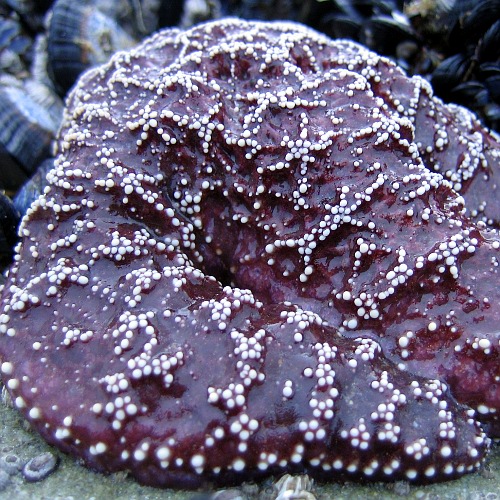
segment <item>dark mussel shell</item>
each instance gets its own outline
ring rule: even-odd
[[[161,0],[156,16],[158,27],[167,27],[179,24],[183,13],[186,0]],[[143,17],[145,20],[144,24],[147,26],[146,22],[148,11],[152,10],[146,8],[148,1],[140,2],[143,13]]]
[[[487,89],[492,100],[500,104],[500,74],[496,74],[489,77],[484,80],[484,84]]]
[[[399,44],[409,41],[416,41],[416,37],[412,27],[404,16],[395,14],[392,16],[384,15],[374,16],[365,22],[361,34],[361,42],[377,52],[387,55],[396,56],[396,51]]]
[[[458,16],[453,27],[450,32],[449,39],[449,46],[451,50],[461,50],[470,45],[476,45],[488,30],[493,23],[500,18],[500,0],[481,0],[473,2],[468,1],[464,2],[457,1],[454,7],[454,11],[458,12]]]
[[[58,129],[62,115],[63,105],[59,98],[46,86],[33,80],[28,80],[21,82],[11,78],[0,81],[0,143],[4,148],[20,165],[27,175],[32,175],[42,160],[51,155],[52,142]]]
[[[324,33],[333,38],[345,38],[353,40],[358,40],[362,27],[362,22],[353,19],[349,16],[345,14],[331,14],[324,17],[319,28]]]
[[[432,74],[431,82],[434,89],[440,96],[448,99],[449,92],[455,87],[466,80],[466,76],[470,66],[470,59],[464,53],[457,53],[442,61]]]
[[[483,85],[489,94],[490,100],[500,104],[500,63],[490,63],[481,64],[477,72],[478,79]]]
[[[19,190],[13,199],[13,203],[17,211],[22,215],[24,215],[31,204],[43,193],[44,189],[48,184],[46,177],[48,172],[54,167],[54,158],[48,158],[42,162],[31,179],[28,180]]]
[[[18,162],[0,142],[0,190],[4,191],[9,195],[13,195],[19,188],[22,185],[28,180],[28,175],[22,168]]]
[[[51,12],[47,35],[47,71],[60,95],[65,95],[75,82],[80,74],[87,68],[106,62],[112,54],[120,50],[132,47],[137,42],[131,36],[112,19],[96,8],[96,2],[89,0],[85,0],[77,2],[73,0],[57,0]]]
[[[31,62],[31,55],[32,39],[28,33],[24,30],[16,14],[0,14],[0,71],[10,74],[17,77],[27,77],[29,73],[29,66]]]
[[[492,129],[496,130],[500,130],[500,105],[494,102],[489,104],[485,106],[483,111],[486,118],[486,121]]]
[[[373,16],[386,15],[390,16],[396,11],[401,10],[403,2],[391,0],[333,0],[326,2],[319,0],[312,0],[312,3],[316,4],[316,8],[322,8],[326,9],[330,12],[338,12],[347,15],[353,19],[359,20],[360,18],[367,19]]]
[[[152,33],[160,28],[168,26],[174,26],[180,23],[186,0],[94,0],[93,5],[102,13],[109,18],[112,19],[133,38],[139,40],[145,36]]]
[[[46,12],[54,1],[52,0],[2,0],[2,4],[8,9],[15,12],[21,19],[24,25],[34,32],[40,31],[43,27],[43,20]]]
[[[481,62],[494,61],[498,61],[500,57],[500,18],[490,26],[480,41],[477,52],[477,59]]]
[[[449,94],[452,101],[460,104],[467,105],[473,109],[486,105],[489,101],[489,94],[487,89],[483,83],[478,81],[467,81],[459,84],[450,90]]]
[[[12,257],[14,245],[17,241],[17,227],[19,222],[20,216],[9,197],[7,197],[4,193],[0,192],[0,271],[10,264]]]
[[[273,20],[278,19],[300,20],[299,18],[301,11],[308,11],[317,3],[316,0],[305,0],[302,2],[299,0],[276,0],[272,2],[268,0],[221,0],[221,7],[223,15],[239,17],[245,19]]]

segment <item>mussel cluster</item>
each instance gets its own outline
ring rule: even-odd
[[[272,2],[265,0],[89,0],[0,0],[0,271],[10,262],[19,218],[44,188],[46,172],[52,167],[53,140],[61,122],[64,97],[84,70],[107,61],[114,52],[128,48],[161,27],[178,25],[188,27],[201,21],[226,16],[257,19],[288,19],[304,23],[334,38],[349,38],[360,42],[372,49],[395,60],[410,74],[422,74],[431,80],[437,95],[450,102],[455,102],[472,108],[488,126],[498,131],[500,126],[500,0],[279,0]]]
[[[416,29],[438,57],[433,58],[438,65],[431,68],[430,79],[436,94],[448,102],[453,102],[469,107],[481,117],[485,124],[496,131],[500,130],[500,0],[456,0],[452,2],[435,2],[432,9],[423,8],[424,1],[414,2],[408,6],[407,11],[411,18]],[[453,4],[453,8],[442,8],[448,3]]]

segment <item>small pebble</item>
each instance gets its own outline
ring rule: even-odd
[[[484,467],[480,469],[480,475],[485,478],[488,479],[492,479],[496,476],[495,475],[494,473],[488,465],[485,465]],[[496,500],[498,499],[493,499]]]
[[[0,469],[11,475],[19,472],[22,468],[23,464],[19,456],[18,456],[13,453],[7,453],[7,454],[0,456]]]
[[[393,490],[396,495],[401,496],[408,496],[410,492],[410,484],[406,481],[399,481],[393,484]]]
[[[248,500],[247,495],[240,489],[233,488],[229,489],[220,490],[212,494],[211,500]]]
[[[485,499],[488,500],[498,500],[499,496],[497,493],[492,492],[488,492],[485,496]]]
[[[55,470],[58,461],[56,456],[49,452],[45,452],[29,460],[24,467],[22,472],[25,479],[30,482],[34,482],[42,480]]]

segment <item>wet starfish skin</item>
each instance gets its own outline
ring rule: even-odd
[[[418,78],[408,79],[403,71],[393,65],[388,66],[384,58],[372,59],[369,69],[357,49],[348,48],[341,45],[332,48],[328,58],[317,57],[324,68],[344,68],[348,66],[350,70],[359,72],[366,77],[375,93],[383,98],[390,111],[410,117],[414,126],[414,139],[424,164],[427,168],[440,173],[449,181],[454,189],[466,197],[468,215],[474,220],[481,221],[497,228],[500,220],[499,205],[494,201],[498,198],[499,174],[496,166],[500,160],[500,152],[498,136],[490,133],[483,127],[473,114],[461,107],[450,104],[443,106],[441,101],[432,97],[432,89],[426,80]]]
[[[59,165],[50,175],[51,188],[31,209],[22,224],[23,241],[3,293],[1,361],[3,377],[16,405],[48,441],[80,457],[99,470],[128,470],[145,484],[196,487],[204,481],[239,481],[282,471],[304,471],[327,478],[443,480],[478,468],[490,443],[474,417],[482,421],[493,436],[498,431],[496,413],[500,407],[497,263],[500,241],[484,222],[493,212],[477,210],[478,225],[470,221],[462,197],[424,162],[441,162],[440,170],[464,169],[465,150],[484,157],[483,170],[498,168],[497,141],[472,121],[447,134],[462,139],[447,143],[438,132],[424,154],[418,142],[428,143],[432,121],[467,113],[431,100],[427,86],[418,79],[408,80],[394,65],[352,43],[330,41],[295,25],[223,21],[182,33],[175,30],[160,33],[129,54],[117,55],[109,65],[86,74],[70,98],[61,136]],[[460,184],[450,173],[454,188],[463,191],[466,206],[481,194],[492,205],[483,180]]]

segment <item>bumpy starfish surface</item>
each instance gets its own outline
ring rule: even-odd
[[[232,482],[285,471],[306,471],[320,477],[428,481],[453,478],[479,468],[490,443],[478,420],[493,434],[498,431],[500,290],[498,267],[500,241],[494,227],[500,221],[497,204],[498,138],[487,133],[466,110],[441,104],[421,78],[407,78],[394,64],[353,43],[329,40],[302,26],[223,20],[186,31],[166,30],[85,75],[70,96],[59,141],[60,157],[49,176],[50,186],[23,218],[18,254],[3,291],[3,313],[0,317],[2,374],[16,406],[48,441],[102,471],[128,470],[145,484],[196,487],[205,481]]]

